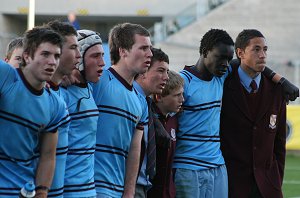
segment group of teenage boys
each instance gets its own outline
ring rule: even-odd
[[[126,23],[115,25],[109,33],[109,46],[112,65],[106,70],[102,70],[105,64],[103,60],[104,52],[99,34],[90,30],[75,30],[71,24],[65,22],[53,21],[45,25],[28,30],[21,39],[10,44],[4,61],[0,62],[0,137],[0,196],[17,197],[21,188],[29,181],[34,181],[36,188],[36,197],[95,197],[100,198],[125,197],[282,197],[282,187],[285,153],[286,101],[295,100],[299,95],[299,89],[266,67],[267,49],[266,38],[257,30],[243,30],[238,36],[235,43],[225,30],[211,29],[203,36],[199,50],[200,56],[196,64],[192,66],[186,66],[179,74],[169,70],[169,58],[162,50],[152,47],[148,30],[138,24]],[[238,60],[230,64],[235,51]]]

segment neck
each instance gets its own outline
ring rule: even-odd
[[[137,77],[135,81],[139,84],[143,91],[146,97],[151,95],[152,93],[148,90],[143,82],[143,81],[140,76],[138,77]]]
[[[87,82],[84,78],[79,70],[76,70],[79,72],[73,72],[72,74],[74,78],[75,76],[75,80],[76,78],[79,82],[80,83],[86,83]]]
[[[241,63],[240,67],[246,72],[249,77],[253,79],[261,73],[259,72],[257,72],[251,69],[252,68],[247,65],[242,63]]]
[[[118,63],[118,64],[113,65],[112,68],[125,80],[128,84],[132,85],[135,77],[138,74],[136,74],[129,70],[127,68],[125,65],[122,65]]]
[[[51,76],[51,81],[57,85],[58,85],[62,82],[63,76],[63,75],[57,72],[56,71],[52,77]]]
[[[167,116],[168,112],[169,113],[164,107],[162,104],[163,103],[157,102],[156,105],[164,116]]]
[[[202,80],[209,81],[213,78],[213,75],[208,71],[206,67],[205,68],[204,59],[202,55],[195,65],[194,68],[199,74],[199,76]]]
[[[32,72],[27,69],[26,68],[25,66],[22,70],[24,76],[26,80],[30,85],[31,86],[36,90],[38,90],[38,91],[43,89],[46,83],[47,82],[42,82],[35,78],[32,74]]]

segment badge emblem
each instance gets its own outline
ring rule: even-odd
[[[172,128],[171,131],[171,137],[173,141],[176,141],[176,133],[175,129]]]
[[[269,127],[272,129],[275,129],[276,127],[276,121],[277,115],[271,114],[270,119]]]

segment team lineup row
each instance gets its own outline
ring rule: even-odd
[[[0,195],[7,197],[18,197],[21,188],[30,180],[36,184],[36,197],[186,197],[282,197],[281,187],[284,173],[286,125],[286,103],[299,97],[299,89],[282,77],[266,67],[267,49],[266,40],[262,33],[255,29],[243,30],[237,37],[235,43],[225,30],[211,29],[202,38],[199,50],[199,59],[195,65],[184,67],[180,74],[169,70],[169,58],[161,49],[152,47],[148,30],[138,24],[125,23],[114,26],[109,33],[109,46],[112,66],[103,71],[104,66],[102,41],[99,34],[90,30],[75,30],[71,24],[53,20],[47,24],[25,32],[23,39],[17,39],[9,46],[5,61],[0,61],[0,157]],[[238,59],[230,63],[235,52]]]

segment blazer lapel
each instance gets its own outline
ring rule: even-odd
[[[239,76],[238,75],[237,71],[238,70],[234,71],[232,78],[229,82],[228,87],[231,89],[228,89],[232,92],[230,94],[232,97],[232,101],[249,120],[254,121],[251,117],[250,115],[250,111],[245,98],[243,88],[240,82]]]
[[[262,75],[260,86],[259,91],[263,92],[261,94],[261,95],[259,103],[260,103],[258,112],[256,118],[256,122],[260,120],[268,110],[271,104],[272,104],[272,100],[273,100],[271,95],[272,91],[273,88],[274,90],[276,86],[274,86],[275,84],[266,79],[267,78]]]

